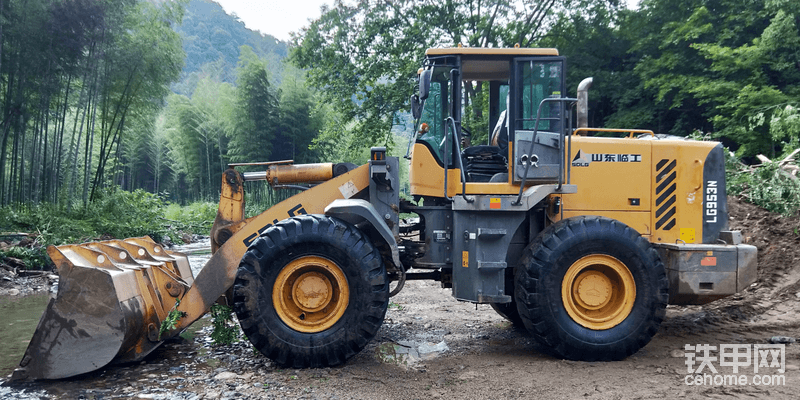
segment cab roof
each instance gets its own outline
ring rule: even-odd
[[[508,80],[510,76],[510,70],[511,60],[517,57],[558,56],[558,50],[554,48],[487,48],[465,47],[452,47],[450,48],[431,48],[426,51],[426,57],[461,56],[462,66],[462,79],[467,80],[483,81]]]
[[[500,56],[559,56],[558,50],[554,48],[488,48],[466,47],[452,47],[448,48],[431,48],[426,51],[426,56],[461,55],[477,55]]]

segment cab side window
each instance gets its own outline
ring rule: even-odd
[[[517,129],[533,130],[535,126],[538,108],[542,100],[546,98],[557,98],[562,97],[561,89],[562,79],[562,62],[539,62],[531,61],[520,63],[521,70],[522,84],[519,88],[518,118],[515,125]],[[560,130],[561,108],[559,103],[550,102],[543,105],[541,113],[541,119],[539,125],[539,130],[556,132]]]

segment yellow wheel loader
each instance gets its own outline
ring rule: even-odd
[[[410,201],[400,200],[399,158],[387,157],[385,148],[373,148],[365,165],[264,163],[262,172],[239,173],[234,165],[224,172],[218,213],[211,234],[213,256],[194,279],[185,257],[144,238],[82,244],[48,249],[61,277],[58,295],[49,305],[14,378],[59,379],[98,369],[109,363],[137,361],[202,316],[216,301],[227,301],[235,311],[243,331],[256,348],[279,365],[298,368],[340,365],[365,347],[381,327],[389,299],[410,279],[438,280],[457,300],[490,305],[499,313],[527,330],[556,356],[576,360],[620,360],[644,347],[658,330],[668,304],[702,304],[741,291],[756,280],[756,248],[742,243],[741,232],[727,230],[724,154],[720,143],[690,141],[644,131],[588,128],[586,99],[590,78],[581,83],[577,98],[566,97],[565,60],[555,49],[457,48],[429,49],[418,75],[418,91],[410,98],[416,131],[408,148]],[[462,124],[464,83],[483,85],[489,95],[487,143],[463,148],[471,136]],[[252,180],[267,180],[271,185],[303,188],[298,194],[251,218],[245,218],[243,183]],[[419,215],[414,223],[401,223],[401,212]],[[172,329],[160,329],[169,316],[179,316]]]

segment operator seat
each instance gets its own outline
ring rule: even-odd
[[[492,134],[491,139],[491,146],[497,146],[500,150],[502,154],[507,154],[508,150],[508,130],[507,111],[505,110],[500,113],[497,122]]]
[[[462,161],[464,165],[466,178],[468,182],[492,182],[495,175],[507,173],[507,164],[505,155],[508,148],[508,138],[506,124],[506,113],[504,110],[500,115],[492,136],[493,138],[492,145],[479,145],[466,148],[462,152]],[[504,144],[505,148],[498,146],[498,142],[503,142],[502,135],[500,132],[506,132]],[[507,180],[507,175],[504,181]]]

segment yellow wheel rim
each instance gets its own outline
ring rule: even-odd
[[[273,303],[279,318],[291,328],[297,331],[307,333],[314,333],[323,331],[334,325],[344,313],[348,305],[349,299],[349,287],[343,271],[337,264],[327,258],[316,256],[305,256],[294,260],[287,264],[278,275],[273,287]]]
[[[562,283],[562,298],[565,309],[573,320],[584,327],[594,330],[603,330],[612,328],[626,319],[632,310],[636,296],[635,282],[631,273],[624,263],[611,256],[598,254],[583,257],[574,263],[567,271]]]

